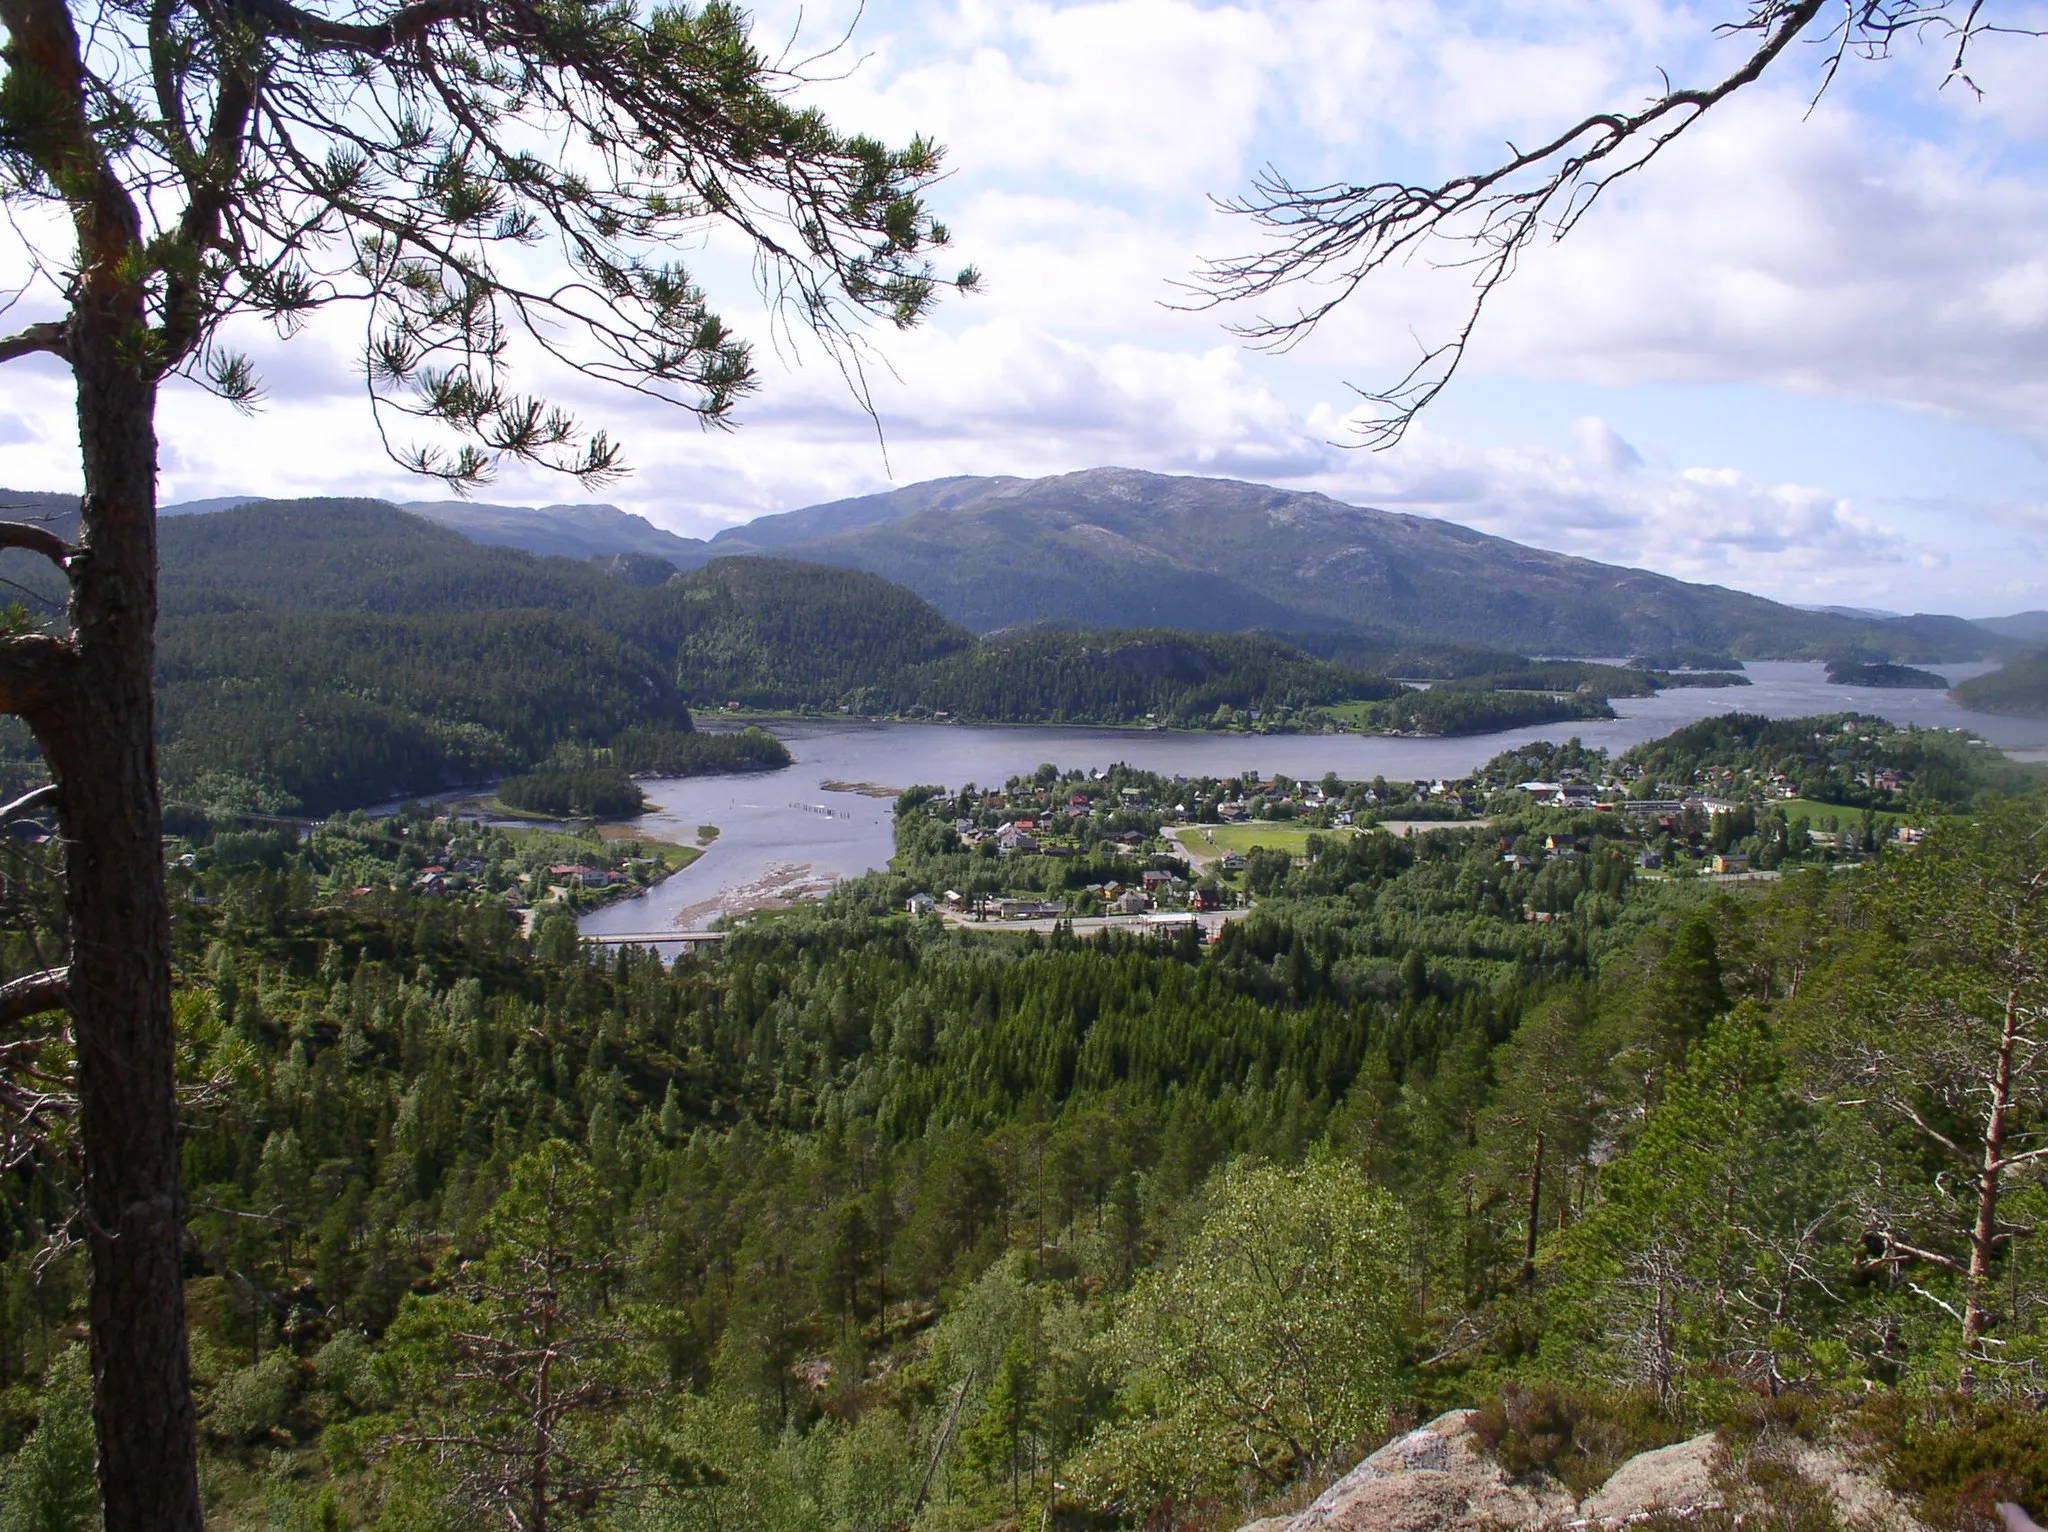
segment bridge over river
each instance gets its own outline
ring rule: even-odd
[[[723,942],[728,932],[715,930],[668,930],[651,932],[584,934],[581,940],[601,945],[625,945],[656,946],[664,944],[677,944],[692,945]]]

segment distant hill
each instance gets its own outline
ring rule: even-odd
[[[788,556],[870,570],[918,592],[957,622],[982,632],[1049,621],[1118,626],[1157,625],[1209,630],[1343,631],[1383,640],[1478,644],[1533,653],[1624,655],[1641,650],[1721,649],[1747,659],[1848,653],[1901,662],[1981,656],[1993,639],[1962,619],[1924,616],[1887,619],[1802,610],[1736,591],[1538,550],[1441,520],[1350,506],[1327,497],[1248,483],[1106,468],[1042,479],[950,479],[762,520],[712,538],[712,553],[768,547]]]
[[[624,555],[655,556],[677,568],[698,568],[711,556],[704,540],[678,536],[655,526],[644,517],[610,505],[555,504],[539,507],[513,506],[451,500],[404,503],[403,509],[461,533],[474,542],[578,559]],[[161,517],[208,515],[263,501],[266,497],[245,494],[221,496],[165,504],[158,509]]]
[[[947,510],[982,496],[993,487],[1028,482],[1011,478],[958,476],[919,483],[899,490],[831,502],[794,511],[763,516],[746,524],[722,530],[709,541],[713,554],[780,551],[810,540],[858,530],[920,512]]]
[[[2011,663],[1998,670],[1971,679],[1956,686],[1951,694],[1958,702],[1973,710],[2013,716],[2048,718],[2048,649]]]
[[[624,553],[658,556],[684,569],[702,566],[711,555],[704,540],[679,536],[656,527],[645,518],[609,505],[551,505],[538,508],[492,505],[457,500],[406,503],[403,509],[455,530],[478,543],[519,548],[532,552],[581,559]]]
[[[2048,611],[2032,610],[2004,617],[1978,620],[1977,626],[2026,644],[2048,644]]]

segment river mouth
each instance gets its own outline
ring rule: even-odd
[[[688,929],[818,897],[840,879],[886,866],[893,853],[893,800],[900,789],[920,784],[993,786],[1040,766],[1104,768],[1119,761],[1168,776],[1272,775],[1428,781],[1467,775],[1495,754],[1537,740],[1576,737],[1615,753],[1707,717],[1738,711],[1785,717],[1857,711],[1920,726],[1969,729],[2021,758],[2048,759],[2048,721],[1969,713],[1940,692],[1832,686],[1819,663],[1750,662],[1747,688],[1675,688],[1647,698],[1615,698],[1616,720],[1537,725],[1486,735],[1436,739],[1349,735],[1260,735],[1117,729],[813,720],[770,722],[792,751],[793,765],[775,772],[642,781],[654,808],[634,822],[646,836],[695,846],[699,825],[720,830],[696,861],[643,894],[585,913],[578,925],[590,936]],[[1981,665],[1940,667],[1953,683],[1992,667]]]

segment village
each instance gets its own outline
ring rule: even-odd
[[[1767,881],[1792,864],[1846,865],[1920,841],[1915,769],[1882,758],[1923,748],[1925,731],[1897,731],[1871,720],[1802,720],[1814,743],[1800,758],[1753,762],[1726,748],[1677,772],[1669,761],[1632,752],[1616,761],[1573,740],[1503,753],[1469,778],[1402,781],[1297,780],[1247,771],[1230,778],[1165,777],[1123,766],[1064,773],[1048,765],[995,789],[918,789],[901,799],[898,872],[925,880],[903,900],[906,913],[966,926],[1044,930],[1061,921],[1172,933],[1196,925],[1212,940],[1222,923],[1246,912],[1283,867],[1307,865],[1331,842],[1367,832],[1405,837],[1490,831],[1501,876],[1529,883],[1523,918],[1543,923],[1564,913],[1536,887],[1546,866],[1625,859],[1631,876]]]

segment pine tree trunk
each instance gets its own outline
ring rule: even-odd
[[[1991,1284],[1991,1266],[2000,1234],[1998,1214],[2006,1142],[2009,1132],[2014,1092],[2013,1081],[2015,1054],[2022,1025],[2018,989],[2008,992],[1987,1117],[1985,1143],[1979,1179],[1977,1212],[1972,1228],[1965,1300],[1963,1362],[1960,1383],[1965,1394],[1973,1391],[1977,1364],[1990,1323],[1988,1296]]]
[[[1539,1242],[1541,1207],[1541,1183],[1546,1134],[1540,1131],[1535,1135],[1530,1168],[1525,1251],[1521,1280],[1524,1286],[1533,1286],[1536,1278],[1536,1259]]]
[[[163,862],[152,678],[156,592],[154,387],[123,353],[124,316],[81,311],[71,327],[85,491],[79,541],[86,552],[71,562],[73,639],[78,662],[66,695],[35,723],[62,798],[65,903],[70,927],[70,1010],[76,1046],[92,1372],[106,1532],[195,1532],[202,1526],[181,1270],[183,1214],[174,1074],[168,904]]]

